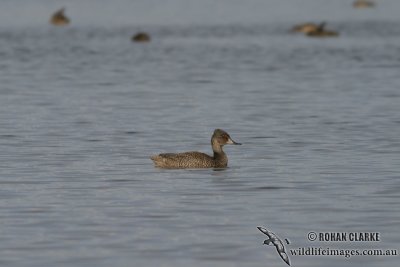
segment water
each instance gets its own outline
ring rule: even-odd
[[[265,238],[255,226],[264,226],[291,242],[286,249],[310,246],[340,248],[382,248],[399,249],[400,129],[400,20],[389,16],[399,7],[397,2],[383,1],[379,9],[358,13],[335,1],[335,13],[329,15],[330,27],[340,30],[341,38],[320,40],[290,34],[286,31],[303,16],[319,18],[303,6],[298,17],[262,20],[261,16],[238,23],[234,19],[222,24],[217,19],[201,23],[151,24],[132,27],[116,23],[107,27],[91,25],[95,18],[86,23],[65,28],[53,28],[44,24],[22,25],[9,22],[0,29],[0,265],[8,266],[285,266],[273,248],[261,245]],[[159,153],[196,150],[210,153],[209,139],[215,127],[227,130],[242,146],[228,146],[229,166],[226,170],[162,170],[154,168],[148,156]],[[399,257],[322,257],[290,256],[293,266],[394,266]],[[306,235],[310,232],[380,232],[381,242],[336,243],[309,242]],[[144,28],[153,36],[150,44],[132,44],[129,39],[134,32]],[[296,8],[286,3],[278,9],[294,15]],[[269,10],[268,14],[275,18],[280,16]],[[191,22],[187,13],[183,21]],[[230,9],[235,15],[237,4]]]

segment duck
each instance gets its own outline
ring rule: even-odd
[[[70,19],[64,14],[65,10],[64,6],[63,8],[60,9],[53,14],[50,19],[50,23],[56,26],[64,26],[69,24],[70,23]]]
[[[199,168],[226,168],[228,164],[228,158],[223,150],[223,146],[228,144],[235,145],[242,145],[234,141],[233,141],[229,134],[225,131],[221,129],[215,129],[211,138],[211,144],[213,152],[213,156],[208,155],[204,153],[193,151],[181,153],[168,153],[156,155],[152,156],[151,159],[154,163],[155,167],[161,168],[172,169],[183,169],[190,168],[194,169]]]
[[[315,30],[310,32],[306,33],[307,36],[312,37],[335,37],[339,35],[339,33],[335,31],[330,30],[326,30],[325,27],[326,23],[324,22],[322,22]]]
[[[140,32],[136,33],[136,34],[132,36],[131,40],[134,42],[150,42],[151,39],[149,34],[145,32]]]
[[[371,1],[365,0],[355,0],[357,1],[353,2],[353,7],[356,8],[370,8],[375,6],[375,3]]]
[[[318,28],[318,25],[314,23],[302,23],[304,24],[299,24],[294,26],[291,31],[294,32],[298,32],[305,33],[305,34],[309,32],[314,31]]]

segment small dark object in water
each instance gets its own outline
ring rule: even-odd
[[[52,15],[50,19],[50,23],[56,26],[64,26],[69,24],[70,23],[70,19],[64,14],[65,10],[65,8],[61,8],[61,9],[57,11]]]
[[[140,32],[136,34],[131,38],[133,42],[150,42],[151,39],[149,34],[148,34],[144,32]]]
[[[307,32],[306,35],[310,37],[336,37],[340,34],[338,32],[330,30],[326,30],[325,27],[326,23],[324,22],[323,22],[313,31]]]
[[[299,32],[307,34],[308,33],[314,31],[318,28],[318,25],[313,23],[302,23],[304,24],[299,24],[294,26],[291,31],[294,32]]]
[[[353,7],[356,8],[370,8],[375,6],[375,3],[371,1],[365,0],[355,0],[357,1],[353,2]]]

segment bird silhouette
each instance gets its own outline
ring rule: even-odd
[[[274,245],[278,253],[284,262],[286,262],[290,267],[290,263],[289,258],[282,241],[272,232],[262,227],[257,227],[261,232],[268,236],[268,240],[267,238],[264,242],[264,244],[269,245]],[[288,239],[284,240],[288,243]]]

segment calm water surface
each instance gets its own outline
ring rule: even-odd
[[[262,225],[292,242],[286,248],[310,247],[399,249],[400,195],[400,21],[381,19],[337,21],[330,25],[341,31],[341,38],[317,40],[287,33],[292,23],[257,23],[144,27],[154,36],[151,44],[132,44],[128,38],[139,28],[119,26],[101,27],[75,25],[61,29],[48,26],[3,26],[0,31],[0,265],[6,266],[285,266],[272,247],[261,246],[265,238],[255,227]],[[148,156],[156,153],[195,150],[210,153],[209,140],[214,128],[224,128],[243,146],[228,146],[229,168],[222,170],[162,170],[154,168]],[[293,266],[395,266],[399,257],[322,257],[290,256]],[[340,243],[309,242],[306,235],[310,232],[380,232],[382,242]]]

